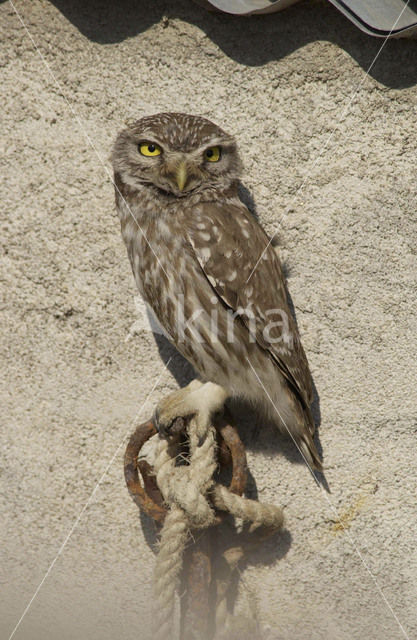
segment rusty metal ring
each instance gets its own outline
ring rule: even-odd
[[[159,523],[163,523],[167,510],[152,499],[142,486],[139,479],[138,462],[138,458],[140,451],[147,440],[158,432],[152,420],[150,420],[137,427],[135,431],[131,436],[127,445],[124,458],[124,470],[125,480],[130,494],[137,506],[153,519]]]
[[[138,462],[138,457],[143,445],[158,431],[152,419],[136,427],[135,431],[131,436],[125,452],[124,461],[124,468],[125,480],[130,494],[137,506],[158,523],[162,524],[166,514],[159,491],[152,475],[152,469],[149,464],[144,461]],[[232,477],[229,490],[234,493],[242,495],[246,486],[247,472],[246,454],[236,428],[223,420],[220,424],[215,425],[217,431],[220,435],[230,453],[232,464]],[[144,483],[144,488],[141,484],[139,477],[140,470]],[[220,522],[221,517],[216,520]]]

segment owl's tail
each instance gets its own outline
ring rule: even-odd
[[[290,392],[287,397],[290,411],[284,425],[289,432],[305,461],[312,470],[323,471],[322,463],[320,457],[313,439],[315,430],[314,420],[311,411],[294,392]]]
[[[269,394],[267,400],[263,397],[257,405],[282,432],[290,435],[305,461],[311,470],[322,472],[323,468],[321,460],[314,441],[315,423],[310,409],[302,399],[297,391],[288,384],[284,391],[281,386],[279,392],[272,401]]]
[[[298,411],[297,412],[298,423],[294,435],[295,441],[310,468],[317,471],[322,472],[323,470],[322,462],[313,439],[315,428],[314,420],[310,408],[306,407],[302,407],[300,402],[296,401]]]
[[[316,447],[312,438],[309,434],[306,435],[304,434],[297,443],[301,451],[303,456],[311,469],[321,472],[323,472],[323,467]]]

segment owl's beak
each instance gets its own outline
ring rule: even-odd
[[[186,163],[183,161],[179,163],[177,167],[175,177],[176,175],[176,182],[178,186],[178,189],[182,192],[184,188],[187,181],[188,176]]]

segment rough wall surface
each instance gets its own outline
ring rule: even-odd
[[[176,387],[175,376],[163,366],[169,350],[159,350],[151,333],[135,328],[134,285],[115,215],[108,157],[113,138],[126,118],[164,110],[179,110],[207,116],[237,135],[245,166],[244,183],[269,234],[277,228],[296,315],[320,400],[320,437],[330,494],[320,490],[288,441],[275,434],[245,435],[250,465],[261,499],[284,505],[288,531],[254,555],[244,572],[236,608],[243,615],[254,598],[260,622],[274,640],[374,640],[417,637],[417,601],[416,304],[416,213],[415,132],[417,109],[416,42],[384,42],[366,38],[325,2],[302,3],[280,14],[245,19],[211,14],[186,0],[106,3],[57,0],[26,3],[15,0],[28,33],[8,1],[0,5],[2,88],[2,359],[7,372],[2,381],[2,592],[0,636],[8,638],[50,567],[50,571],[13,637],[20,640],[101,640],[149,638],[149,597],[154,555],[146,541],[138,513],[125,488],[122,471],[123,446],[138,410],[145,420],[160,397]],[[176,361],[174,374],[181,378],[181,362]]]

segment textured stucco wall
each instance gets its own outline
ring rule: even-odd
[[[385,45],[369,75],[365,73],[383,43],[363,35],[326,3],[303,3],[277,15],[244,19],[212,14],[186,0],[143,2],[15,2],[47,66],[48,70],[8,1],[0,5],[2,86],[2,325],[4,329],[1,353],[6,369],[1,388],[2,416],[2,587],[0,636],[8,638],[53,561],[57,559],[15,634],[16,640],[103,640],[148,638],[150,583],[155,558],[145,539],[137,509],[125,491],[121,455],[137,411],[146,419],[155,403],[187,373],[177,358],[173,371],[166,371],[152,334],[131,329],[135,321],[134,286],[114,210],[108,158],[112,140],[125,118],[163,110],[179,110],[206,115],[237,135],[245,164],[244,183],[253,198],[262,223],[271,234],[278,225],[281,253],[288,267],[289,287],[320,400],[320,436],[330,495],[318,488],[288,441],[268,431],[255,439],[249,424],[244,431],[250,465],[261,499],[285,506],[287,531],[254,555],[244,573],[237,608],[242,614],[255,593],[259,618],[274,640],[374,640],[417,637],[416,379],[416,210],[415,135],[417,100],[416,42],[396,41]],[[348,531],[334,525],[338,512]],[[61,545],[73,533],[57,558]]]

